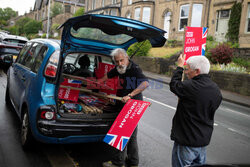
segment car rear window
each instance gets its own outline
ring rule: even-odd
[[[95,40],[107,43],[118,44],[122,44],[132,39],[134,37],[129,36],[125,34],[111,35],[105,33],[99,29],[95,28],[90,28],[82,27],[84,28],[80,28],[76,30],[75,31],[72,27],[71,30],[71,34],[73,37],[85,39],[90,40]]]
[[[2,41],[9,43],[21,44],[25,44],[27,41],[15,39],[11,39],[7,38]]]

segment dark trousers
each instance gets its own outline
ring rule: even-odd
[[[115,150],[115,153],[112,159],[112,163],[118,166],[121,166],[125,164],[125,158],[128,158],[126,159],[129,166],[138,166],[139,162],[138,146],[137,141],[137,132],[138,127],[136,127],[132,135],[131,136],[129,141],[126,147],[123,151]]]

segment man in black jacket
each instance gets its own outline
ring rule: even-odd
[[[117,96],[122,97],[122,102],[117,101],[116,104],[121,110],[126,102],[131,99],[143,100],[142,92],[149,86],[148,80],[138,65],[137,65],[130,60],[125,50],[120,48],[117,48],[112,51],[111,55],[115,63],[116,67],[111,70],[100,79],[98,81],[102,83],[103,82],[110,78],[119,77],[120,87],[117,91]],[[138,128],[136,127],[133,133],[130,138],[128,143],[126,147],[123,151],[115,150],[115,154],[111,161],[105,162],[103,163],[103,167],[114,167],[125,166],[125,158],[127,153],[127,162],[129,167],[137,167],[139,163],[138,147],[137,142],[137,134]]]
[[[185,56],[180,55],[178,59],[178,67],[174,72],[170,84],[170,89],[179,99],[176,112],[172,121],[171,140],[174,140],[174,145],[172,153],[172,167],[183,167],[189,165],[204,164],[206,160],[206,147],[209,143],[212,135],[214,120],[214,115],[216,110],[219,106],[222,100],[222,96],[220,91],[218,87],[210,78],[208,74],[210,68],[210,64],[208,60],[205,56],[195,56],[191,57],[186,61],[187,65],[185,70],[188,80],[182,81],[182,76],[184,69]]]

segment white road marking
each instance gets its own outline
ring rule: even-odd
[[[229,126],[222,124],[224,123],[220,123],[216,122],[218,123],[214,123],[214,126],[218,126],[222,125],[222,127],[224,127],[229,130],[233,132],[244,136],[248,137],[250,136],[245,133],[241,132],[240,132],[234,129],[229,127]],[[144,98],[151,101],[161,105],[167,107],[171,109],[176,110],[176,108],[171,106],[155,100],[150,98],[148,98],[144,96],[142,97]],[[220,107],[225,110],[223,111],[232,112],[237,114],[241,114],[241,115],[249,117],[250,116],[239,112],[236,112],[236,111],[223,107]]]
[[[158,101],[154,100],[150,98],[148,98],[144,96],[144,98],[159,104],[174,110],[176,110],[176,108],[171,106]]]
[[[222,109],[227,112],[232,112],[232,113],[241,115],[245,117],[250,117],[250,115],[248,115],[244,113],[238,112],[228,108],[224,107],[219,107]]]

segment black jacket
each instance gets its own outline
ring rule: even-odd
[[[189,80],[181,81],[183,70],[184,69],[178,66],[174,73],[170,83],[170,90],[179,97],[179,100],[176,112],[173,119],[172,126],[171,135],[171,139],[179,144],[187,146],[196,147],[200,147],[208,145],[210,141],[212,135],[214,119],[214,115],[216,110],[219,106],[222,100],[222,96],[220,91],[218,87],[210,78],[208,74],[202,74],[195,77]]]
[[[130,93],[139,86],[142,82],[147,81],[148,81],[147,77],[142,73],[142,71],[139,66],[132,61],[130,59],[130,62],[124,74],[119,74],[119,73],[116,68],[116,67],[111,70],[107,73],[108,78],[112,78],[118,76],[119,76],[120,88],[118,88],[117,92],[117,96],[118,96],[122,97],[127,95]],[[143,98],[142,93],[140,93],[133,97],[133,99],[142,100],[143,100]]]

